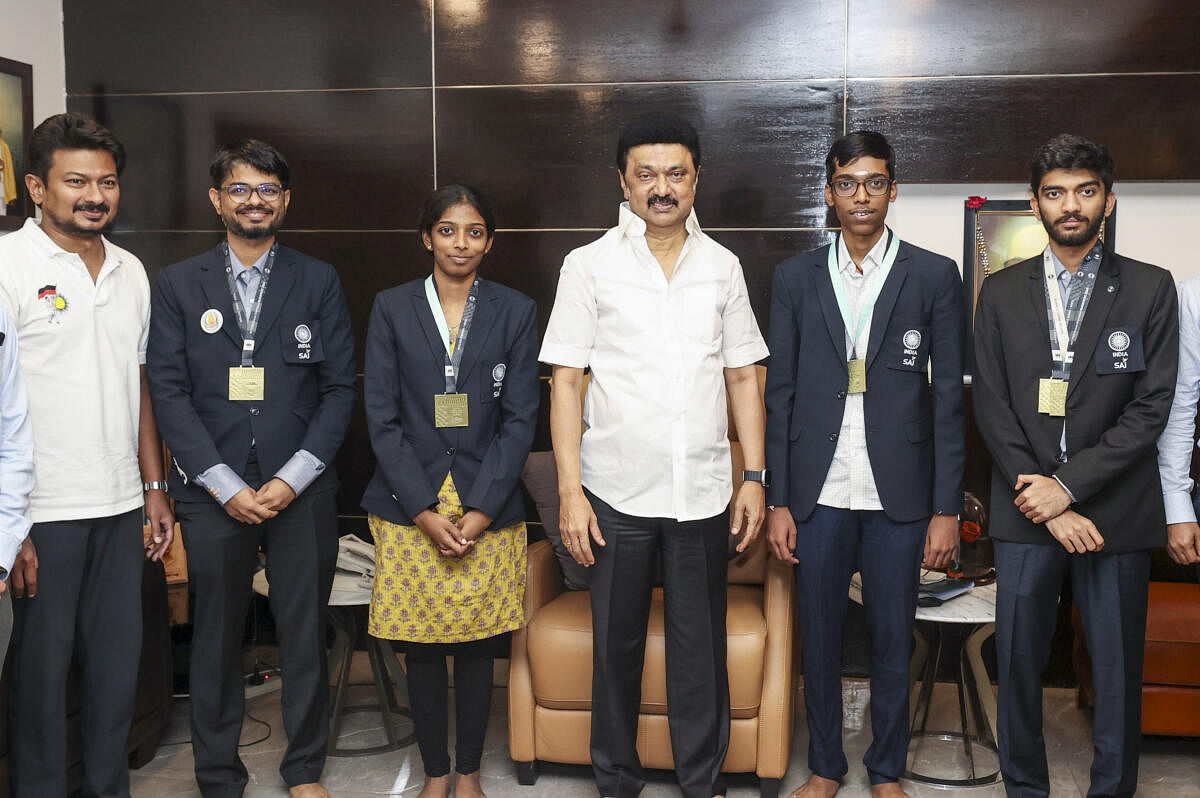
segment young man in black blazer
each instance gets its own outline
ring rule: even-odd
[[[792,257],[777,266],[773,285],[766,392],[767,462],[775,477],[768,491],[768,539],[774,555],[796,565],[800,633],[802,637],[811,778],[792,798],[832,797],[848,768],[842,745],[840,655],[848,587],[860,547],[863,597],[872,639],[871,720],[874,742],[864,757],[874,796],[903,796],[897,780],[904,771],[908,744],[908,669],[920,566],[945,567],[956,550],[964,457],[962,372],[963,312],[960,275],[953,261],[902,241],[883,223],[897,192],[893,150],[881,133],[859,130],[834,142],[826,160],[825,202],[835,209],[841,228],[834,244]]]
[[[319,783],[328,742],[328,681],[325,660],[325,613],[337,555],[336,478],[332,463],[347,428],[356,392],[352,331],[340,281],[332,266],[275,243],[290,200],[290,170],[283,156],[267,143],[251,140],[218,151],[211,166],[210,201],[227,229],[226,240],[212,250],[167,268],[160,276],[152,313],[148,367],[155,411],[176,465],[168,483],[187,542],[190,577],[196,597],[191,669],[192,736],[197,780],[204,796],[242,795],[248,774],[237,753],[243,708],[241,641],[259,546],[266,545],[271,607],[277,621],[284,681],[283,722],[289,741],[280,770],[294,797],[315,798],[329,795]]]
[[[998,272],[982,283],[975,319],[975,419],[993,458],[990,535],[994,539],[997,580],[998,739],[1001,768],[1009,797],[1049,796],[1050,782],[1042,734],[1041,672],[1046,665],[1063,579],[1068,571],[1094,663],[1097,699],[1093,729],[1094,751],[1089,796],[1130,796],[1137,788],[1142,669],[1151,548],[1166,542],[1156,444],[1168,418],[1176,380],[1178,333],[1175,284],[1166,270],[1117,255],[1101,242],[1102,224],[1115,205],[1113,160],[1106,149],[1080,136],[1060,135],[1037,151],[1031,167],[1031,206],[1050,236],[1044,253]]]

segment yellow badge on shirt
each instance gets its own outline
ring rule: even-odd
[[[1043,378],[1039,380],[1038,405],[1038,412],[1047,414],[1054,417],[1066,417],[1066,401],[1069,382],[1064,380]]]
[[[229,368],[229,399],[233,401],[262,401],[264,397],[265,383],[264,369],[260,367],[239,367]]]
[[[468,394],[460,393],[452,394],[434,394],[434,419],[436,428],[465,427],[469,426],[468,419]]]
[[[854,359],[848,361],[847,365],[849,377],[847,391],[851,394],[865,393],[866,389],[866,364],[864,359]]]

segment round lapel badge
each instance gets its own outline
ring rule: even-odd
[[[503,381],[506,373],[506,365],[502,363],[495,365],[492,371],[493,380],[498,383]]]
[[[1122,353],[1128,350],[1130,345],[1130,337],[1126,332],[1118,330],[1112,333],[1108,338],[1108,343],[1111,350],[1116,353]]]
[[[312,336],[310,328],[305,324],[299,324],[294,331],[294,336],[296,341],[302,344],[308,344],[311,340]]]
[[[210,308],[202,314],[200,322],[201,329],[208,334],[214,334],[220,330],[223,324],[223,315],[218,309]]]
[[[921,343],[922,337],[920,331],[914,329],[910,329],[904,333],[902,341],[905,348],[910,349],[918,349]]]

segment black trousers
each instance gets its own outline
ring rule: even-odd
[[[81,671],[79,690],[83,744],[84,777],[83,796],[130,796],[126,746],[134,709],[142,635],[143,510],[139,508],[123,514],[94,519],[36,523],[31,531],[39,562],[37,596],[15,600],[9,723],[11,782],[14,798],[58,798],[67,796],[67,681],[73,655],[77,656]]]
[[[458,774],[469,775],[479,771],[490,708],[496,639],[492,637],[475,641],[441,644],[406,642],[396,644],[406,653],[407,683],[414,727],[425,772],[428,777],[446,776],[450,771],[450,757],[447,748],[448,726],[448,685],[446,656],[454,656],[455,706],[456,728],[455,769]]]
[[[278,632],[282,674],[282,717],[289,743],[279,770],[288,786],[319,781],[325,763],[329,724],[329,687],[325,641],[327,608],[337,556],[337,520],[334,490],[314,494],[302,493],[282,513],[260,525],[246,525],[231,518],[217,502],[177,502],[176,511],[188,552],[189,577],[194,593],[194,626],[190,670],[192,742],[197,782],[204,796],[241,796],[249,777],[237,751],[244,709],[242,640],[260,543],[266,546],[270,604]],[[257,464],[252,461],[245,479],[257,487]]]
[[[630,798],[639,794],[646,781],[636,748],[645,645],[657,555],[661,555],[664,598],[666,649],[666,685],[671,743],[677,777],[685,798],[708,798],[724,791],[719,774],[728,748],[730,715],[726,651],[727,559],[729,531],[728,514],[691,522],[678,522],[673,519],[633,517],[619,512],[588,492],[588,496],[607,546],[593,546],[596,561],[591,570],[590,592],[593,627],[593,691],[590,753],[600,795]]]
[[[909,674],[920,567],[929,520],[906,523],[892,522],[883,511],[855,511],[818,505],[807,519],[797,522],[797,607],[803,654],[804,692],[809,733],[809,768],[814,774],[840,782],[848,769],[842,741],[843,719],[841,669],[842,636],[847,606],[847,591],[860,551],[863,600],[871,641],[871,717],[872,741],[863,758],[872,785],[897,781],[905,769],[909,739]]]
[[[1070,554],[1056,542],[1045,545],[999,541],[994,542],[997,583],[998,742],[1000,763],[1008,796],[1012,798],[1043,798],[1051,793],[1043,735],[1041,674],[1047,663],[1062,582],[1069,569],[1073,596],[1081,615],[1094,668],[1096,703],[1093,725],[1093,755],[1088,796],[1131,796],[1136,792],[1141,731],[1141,696],[1150,560],[1150,552]]]

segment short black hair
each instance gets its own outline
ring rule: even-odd
[[[244,164],[253,168],[260,172],[276,177],[284,189],[288,189],[290,182],[290,169],[284,156],[273,146],[263,141],[255,139],[248,139],[237,143],[219,148],[214,155],[210,165],[210,175],[213,187],[219,189],[224,181],[238,164]]]
[[[473,207],[484,220],[488,239],[493,237],[495,230],[495,218],[490,203],[478,189],[464,184],[450,184],[437,189],[425,200],[418,222],[418,239],[424,234],[432,234],[432,229],[449,207],[461,203],[466,203]]]
[[[694,127],[684,119],[676,115],[663,112],[649,112],[638,117],[626,125],[621,134],[618,144],[616,163],[620,172],[624,175],[629,149],[644,144],[682,144],[690,151],[694,167],[698,169],[701,164],[701,155],[699,137]]]
[[[826,184],[830,184],[833,176],[839,165],[844,166],[861,157],[874,157],[885,161],[889,180],[895,180],[895,161],[894,150],[884,135],[876,131],[860,130],[848,133],[834,141],[829,150],[825,160]]]
[[[64,149],[81,149],[106,151],[113,157],[118,175],[122,173],[125,163],[125,148],[109,130],[92,119],[76,112],[67,112],[48,117],[35,128],[29,144],[30,160],[30,172],[47,181],[55,152]]]
[[[1046,174],[1056,169],[1079,170],[1088,170],[1100,177],[1107,193],[1111,191],[1115,175],[1115,163],[1107,148],[1080,135],[1062,134],[1045,143],[1035,152],[1031,165],[1030,186],[1035,196],[1038,192],[1042,181]]]

